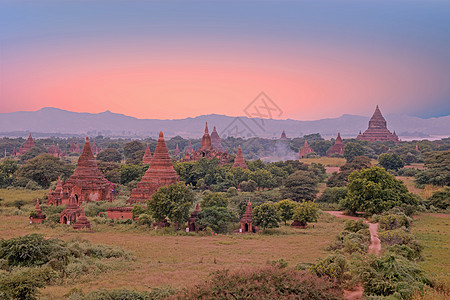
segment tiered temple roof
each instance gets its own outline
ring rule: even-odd
[[[25,153],[31,149],[35,145],[34,142],[33,137],[32,139],[31,133],[30,133],[28,138],[26,142],[23,147],[21,147],[19,151],[19,155],[21,155]]]
[[[149,145],[147,144],[145,152],[143,158],[143,164],[146,165],[144,164],[149,164],[152,158],[152,156],[151,152],[149,148]]]
[[[44,220],[46,219],[46,215],[42,212],[39,202],[39,199],[36,199],[36,204],[35,208],[36,216],[30,218],[31,223],[40,223]]]
[[[206,122],[205,130],[204,134],[202,138],[202,144],[200,150],[203,151],[210,151],[213,149],[210,135],[209,134],[207,123]]]
[[[242,153],[241,147],[239,144],[238,149],[234,162],[233,167],[240,167],[244,169],[246,169],[248,168],[246,164]]]
[[[216,126],[213,127],[213,131],[211,134],[211,138],[212,146],[215,150],[220,151],[224,151],[224,149],[221,142],[221,139],[218,133],[217,134]]]
[[[387,128],[387,123],[385,119],[382,114],[377,104],[375,112],[369,121],[369,126],[367,130],[362,134],[361,133],[357,136],[357,140],[371,141],[391,141],[398,142],[399,139],[395,132],[391,133]]]
[[[243,215],[240,221],[241,227],[240,232],[254,232],[256,228],[253,228],[252,221],[252,205],[250,199],[249,197],[249,199],[246,208],[246,210]]]
[[[329,149],[327,156],[329,157],[336,154],[343,155],[344,153],[344,145],[339,132],[338,135],[333,146]]]
[[[78,230],[85,229],[91,229],[91,225],[89,221],[85,215],[84,210],[85,209],[81,209],[81,212],[79,216],[76,220],[74,224],[73,223],[73,228]]]
[[[299,157],[300,159],[306,157],[306,155],[312,152],[313,152],[311,148],[309,146],[307,142],[307,140],[305,137],[304,145],[303,147],[299,149]]]
[[[83,151],[78,160],[77,168],[67,181],[63,184],[63,191],[66,195],[75,195],[80,203],[86,201],[86,202],[95,201],[112,201],[113,199],[111,183],[106,179],[97,167],[97,164],[89,143],[89,138],[86,137],[85,145]],[[63,198],[62,205],[65,202]],[[65,196],[67,202],[67,196],[66,197]]]
[[[148,169],[143,176],[142,181],[137,183],[137,187],[132,190],[130,198],[127,201],[127,203],[145,202],[146,200],[150,199],[152,194],[160,187],[176,183],[180,179],[173,167],[172,161],[168,153],[163,134],[161,130],[154,154]]]
[[[47,152],[55,157],[62,157],[64,156],[64,152],[60,149],[59,144],[55,144],[54,140],[53,143],[48,149]]]

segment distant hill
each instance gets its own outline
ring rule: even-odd
[[[0,136],[25,136],[30,132],[34,133],[36,137],[48,135],[62,136],[73,135],[100,135],[118,137],[156,137],[161,129],[168,138],[178,135],[185,137],[201,137],[203,133],[205,122],[209,125],[210,133],[215,125],[221,136],[236,136],[249,137],[256,136],[268,138],[278,138],[284,129],[289,138],[298,137],[306,134],[319,133],[326,138],[335,137],[339,131],[344,138],[356,137],[359,131],[363,131],[367,129],[370,116],[344,115],[340,117],[310,121],[301,121],[289,119],[250,119],[246,117],[232,117],[214,114],[182,119],[167,120],[151,119],[140,119],[107,111],[97,114],[72,112],[55,108],[44,108],[37,111],[22,111],[10,113],[0,113]],[[426,119],[404,115],[386,115],[389,130],[394,131],[403,139],[438,137],[448,137],[450,133],[450,116]]]

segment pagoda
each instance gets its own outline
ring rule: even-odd
[[[184,156],[183,161],[196,161],[202,158],[206,158],[210,159],[215,157],[219,159],[219,163],[222,165],[228,163],[229,160],[227,151],[220,150],[219,148],[223,149],[220,138],[217,133],[217,132],[214,126],[213,134],[210,137],[207,123],[206,122],[204,134],[202,138],[202,144],[199,150],[193,151],[191,142],[190,141],[189,146]],[[218,149],[214,147],[214,144],[217,145]],[[215,136],[214,139],[211,137]]]
[[[288,140],[287,136],[286,135],[285,130],[283,130],[281,135],[280,140]]]
[[[197,232],[199,231],[199,227],[196,223],[199,218],[198,216],[201,210],[200,209],[199,202],[197,201],[196,207],[192,213],[190,219],[189,217],[188,224],[189,232]]]
[[[299,158],[302,159],[300,158],[305,158],[309,153],[313,152],[311,148],[309,146],[305,137],[304,145],[303,147],[299,149]]]
[[[375,112],[369,121],[369,126],[367,130],[363,133],[358,135],[356,139],[359,140],[372,142],[375,141],[390,141],[399,142],[399,139],[395,132],[391,133],[387,128],[387,123],[380,110],[377,104]]]
[[[46,219],[46,215],[42,212],[39,202],[39,199],[36,199],[36,204],[35,209],[36,215],[34,216],[30,216],[30,223],[40,223],[44,220]]]
[[[79,156],[77,167],[74,172],[70,177],[63,185],[63,194],[62,205],[66,204],[69,200],[69,196],[74,195],[78,203],[96,201],[113,201],[112,185],[103,175],[97,167],[97,163],[90,146],[88,137],[86,137],[85,143],[82,154]]]
[[[211,138],[212,146],[215,150],[220,151],[224,151],[224,149],[221,142],[221,139],[218,133],[217,134],[216,126],[214,126],[211,134]]]
[[[248,169],[248,168],[246,164],[241,150],[241,146],[239,144],[236,156],[234,162],[233,167],[239,167],[244,169]]]
[[[47,205],[53,205],[58,206],[62,204],[63,196],[64,198],[63,187],[59,176],[58,179],[56,187],[54,191],[48,194]]]
[[[76,195],[71,195],[67,204],[66,209],[63,210],[60,214],[60,223],[63,224],[68,224],[66,225],[74,224],[79,216],[81,215],[82,211],[79,206],[79,204],[75,196]]]
[[[82,208],[79,216],[76,220],[72,227],[77,230],[86,229],[91,229],[91,225],[89,221],[85,215],[84,210]]]
[[[333,155],[343,155],[344,153],[344,145],[339,132],[338,135],[333,146],[329,149],[327,156],[328,157],[332,156]]]
[[[126,202],[132,204],[138,202],[144,202],[151,198],[152,194],[157,191],[159,187],[176,183],[180,179],[173,167],[173,164],[167,149],[162,131],[160,131],[159,138],[153,156],[148,169],[145,173],[141,181],[137,183],[137,187],[132,190],[130,198]]]
[[[256,227],[253,227],[252,222],[252,205],[250,199],[249,197],[249,199],[246,208],[246,209],[240,221],[240,228],[239,232],[243,233],[248,232],[254,232],[256,231]]]
[[[180,153],[179,146],[177,143],[176,148],[173,153],[174,156],[177,157],[178,157]]]
[[[56,144],[56,146],[54,140],[52,146],[51,145],[47,151],[47,153],[48,153],[55,157],[63,157],[64,155],[63,151],[60,149],[59,144]]]
[[[72,141],[70,146],[68,150],[70,152],[74,153],[76,150],[76,148],[73,141]]]
[[[152,158],[152,156],[151,152],[149,148],[149,145],[147,144],[145,152],[143,158],[143,164],[146,165],[144,164],[149,164]]]
[[[27,152],[33,147],[35,146],[34,141],[30,133],[28,138],[26,142],[22,148],[21,146],[18,154],[21,155]]]

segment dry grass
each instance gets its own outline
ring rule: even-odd
[[[48,299],[60,299],[72,288],[77,287],[86,292],[102,288],[110,289],[123,288],[143,290],[149,287],[158,287],[169,285],[177,288],[188,287],[207,277],[209,273],[223,268],[232,269],[238,269],[264,265],[273,260],[284,259],[293,267],[300,262],[313,262],[318,258],[326,256],[325,248],[343,227],[342,222],[329,216],[324,215],[314,228],[303,230],[294,229],[284,226],[278,230],[281,234],[271,235],[260,234],[204,236],[158,236],[150,232],[124,225],[113,227],[106,225],[96,225],[94,233],[82,232],[76,232],[67,227],[61,226],[52,229],[43,225],[29,225],[26,217],[18,216],[7,216],[0,219],[0,230],[2,239],[23,235],[34,232],[42,234],[47,237],[55,237],[65,240],[76,237],[88,240],[95,243],[119,246],[134,254],[136,260],[102,275],[86,275],[75,283],[51,286],[42,291],[42,297]]]
[[[396,176],[396,178],[404,182],[404,183],[410,192],[421,196],[423,189],[417,188],[415,185],[414,177]]]
[[[425,260],[419,263],[428,274],[434,279],[448,286],[450,283],[450,236],[449,232],[450,226],[450,214],[420,214],[415,220],[412,229],[413,232],[424,247],[423,253]]]
[[[308,164],[316,163],[320,163],[322,164],[326,167],[340,167],[346,163],[346,159],[344,158],[330,157],[322,157],[318,158],[304,158],[299,160],[302,162]]]

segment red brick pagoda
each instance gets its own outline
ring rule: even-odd
[[[77,230],[86,229],[91,229],[91,225],[89,221],[85,215],[84,210],[85,209],[81,209],[81,212],[79,216],[76,220],[72,227]]]
[[[283,130],[281,135],[280,140],[288,140],[286,135],[285,130]]]
[[[47,152],[48,153],[55,157],[60,157],[58,158],[65,156],[65,154],[61,149],[57,143],[56,146],[54,140],[53,143],[48,149]]]
[[[64,196],[62,183],[61,182],[60,178],[59,176],[56,187],[54,191],[48,194],[47,205],[53,205],[57,206],[62,205],[62,201]]]
[[[198,215],[201,211],[198,200],[196,206],[196,207],[191,215],[191,216],[188,221],[188,224],[189,232],[197,232],[199,231],[199,227],[196,223],[198,219]]]
[[[66,225],[74,224],[79,216],[80,216],[82,211],[80,208],[76,198],[75,195],[71,195],[69,198],[66,209],[63,210],[60,214],[60,223],[63,224],[68,224]]]
[[[250,197],[246,207],[246,210],[243,215],[240,221],[240,225],[241,225],[239,232],[241,233],[252,232],[256,232],[257,227],[253,227],[252,222],[252,205],[250,199]]]
[[[299,149],[299,158],[302,159],[300,158],[305,158],[309,153],[313,152],[311,148],[309,146],[305,137],[304,145],[303,147]]]
[[[30,223],[40,223],[44,220],[46,219],[46,215],[42,212],[39,202],[39,199],[36,199],[36,204],[35,209],[36,215],[34,216],[30,216]]]
[[[367,130],[363,134],[359,134],[356,139],[359,140],[367,141],[371,142],[376,141],[390,141],[399,142],[399,139],[395,132],[391,133],[387,128],[387,123],[385,119],[382,114],[377,104],[375,112],[369,121],[369,126]]]
[[[328,157],[332,156],[333,155],[343,155],[344,153],[344,145],[339,132],[338,135],[333,146],[329,149],[327,156]]]
[[[224,149],[221,142],[221,139],[218,133],[217,132],[215,125],[211,134],[211,140],[212,146],[215,150],[220,151],[224,151]]]
[[[144,202],[152,197],[150,196],[160,187],[176,183],[180,179],[173,167],[173,164],[167,149],[162,131],[161,130],[153,157],[150,162],[149,167],[142,179],[142,181],[137,183],[137,187],[132,190],[130,198],[126,202],[132,204],[138,202]]]
[[[152,155],[150,149],[149,150],[149,145],[147,144],[145,152],[143,158],[143,162],[144,166],[146,164],[150,164],[151,158],[152,160]]]
[[[248,169],[248,167],[245,162],[241,149],[241,147],[239,144],[238,149],[234,162],[233,167],[239,167],[244,169]]]
[[[30,133],[28,138],[26,142],[23,147],[20,147],[18,154],[19,155],[21,155],[27,152],[33,147],[35,146],[34,141]]]

